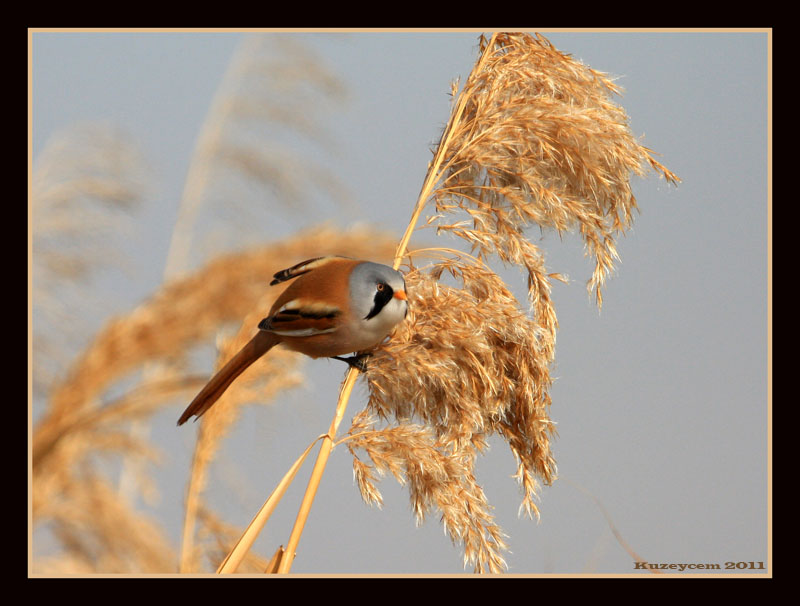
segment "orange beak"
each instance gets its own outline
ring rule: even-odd
[[[406,291],[399,290],[398,291],[394,291],[393,297],[402,300],[407,300],[407,296],[405,292]]]

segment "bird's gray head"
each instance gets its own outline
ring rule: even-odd
[[[404,277],[400,272],[385,265],[369,262],[363,262],[356,266],[350,276],[350,284],[351,302],[358,317],[371,323],[387,324],[390,328],[404,319],[407,313],[408,307],[406,298]]]

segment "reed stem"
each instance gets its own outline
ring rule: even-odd
[[[328,432],[323,439],[321,447],[314,467],[286,548],[282,555],[280,564],[278,568],[278,573],[289,573],[294,558],[297,546],[304,527],[331,451],[337,431],[345,412],[349,398],[358,375],[358,370],[351,367],[348,372],[341,389],[335,415]]]
[[[397,249],[393,265],[394,269],[398,269],[403,258],[406,254],[408,243],[418,221],[422,211],[435,185],[440,177],[440,167],[446,154],[453,133],[466,105],[466,97],[462,92],[459,96],[454,110],[443,133],[433,159],[430,165],[409,223]],[[497,34],[495,32],[486,46],[482,55],[470,74],[478,74],[487,57],[492,51]]]
[[[294,558],[295,550],[307,518],[334,442],[337,430],[346,409],[353,386],[359,372],[351,367],[341,390],[335,416],[328,434],[324,439],[291,535],[278,570],[279,573],[288,573]],[[408,243],[430,194],[440,177],[440,168],[444,159],[452,133],[462,114],[466,103],[465,97],[462,93],[458,98],[455,110],[451,115],[425,179],[408,225],[396,251],[393,265],[394,269],[398,269],[407,251]],[[481,68],[487,55],[492,51],[496,34],[494,34],[472,72],[477,73]]]
[[[337,430],[345,411],[358,373],[356,369],[350,368],[341,390],[335,416],[328,433],[323,442],[288,543],[277,573],[288,573],[294,558],[295,550],[302,532],[334,442]],[[409,223],[396,251],[393,267],[398,269],[407,251],[408,243],[430,194],[439,178],[439,170],[443,161],[454,127],[458,122],[466,104],[463,93],[458,99],[455,110],[451,115],[425,179]],[[472,73],[477,73],[481,68],[487,55],[492,51],[496,34],[494,34]]]

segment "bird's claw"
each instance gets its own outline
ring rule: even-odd
[[[348,357],[332,356],[332,358],[345,362],[350,366],[358,370],[363,373],[367,373],[367,366],[366,359],[372,355],[369,353],[361,353]]]

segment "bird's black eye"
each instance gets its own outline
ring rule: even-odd
[[[376,287],[379,292],[384,290],[385,286],[386,285],[382,283],[378,283]]]

